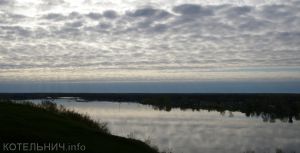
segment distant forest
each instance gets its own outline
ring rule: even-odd
[[[44,99],[49,100],[64,97],[77,97],[79,102],[98,101],[130,102],[140,103],[153,106],[153,108],[161,110],[170,111],[174,108],[178,108],[183,110],[190,109],[197,111],[202,109],[212,111],[217,111],[221,113],[228,111],[232,112],[236,111],[244,113],[247,117],[256,116],[260,116],[266,122],[274,122],[278,119],[284,122],[293,122],[293,120],[300,120],[300,94],[146,94],[140,93],[136,94],[132,93],[113,93],[109,94],[89,93],[26,93],[22,94],[0,94],[0,99],[22,100],[37,99]]]

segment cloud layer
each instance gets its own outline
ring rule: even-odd
[[[84,69],[100,72],[107,69],[118,70],[137,70],[166,71],[180,72],[185,71],[198,73],[202,71],[247,70],[247,69],[258,70],[266,68],[288,71],[292,68],[297,70],[292,73],[299,72],[300,60],[300,1],[274,1],[270,2],[250,1],[244,1],[244,3],[220,1],[202,2],[192,1],[172,1],[160,2],[155,0],[143,2],[133,1],[115,1],[117,2],[88,0],[77,2],[58,0],[25,1],[9,0],[0,0],[0,65],[2,77],[7,71],[40,70],[70,69],[74,71]]]

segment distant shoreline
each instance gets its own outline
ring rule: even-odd
[[[209,100],[213,101],[215,100],[222,99],[222,101],[233,100],[265,99],[270,97],[275,98],[279,97],[284,99],[288,99],[298,101],[300,100],[300,93],[0,93],[0,98],[5,99],[23,100],[30,99],[58,98],[63,97],[78,97],[87,100],[96,100],[121,101],[130,101],[134,102],[141,101],[146,98],[168,97],[172,99],[184,98],[200,100]]]
[[[38,99],[51,101],[57,99],[73,98],[75,102],[105,101],[116,102],[125,102],[138,103],[152,106],[155,109],[170,111],[177,108],[182,110],[189,109],[197,111],[201,110],[206,110],[217,111],[221,113],[228,111],[232,112],[237,111],[244,113],[247,117],[256,116],[261,116],[265,122],[273,122],[277,119],[291,123],[295,120],[300,120],[300,94],[212,94],[169,94],[131,93],[109,93],[111,94],[97,93],[41,93],[7,94],[0,94],[0,99],[25,100],[31,100]]]

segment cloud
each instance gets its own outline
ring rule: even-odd
[[[171,15],[170,13],[164,10],[151,8],[141,8],[143,9],[138,9],[132,12],[128,12],[127,14],[132,17],[144,17],[149,18],[162,19],[170,17]]]
[[[66,2],[63,0],[42,0],[42,3],[48,6],[54,6],[63,4]]]
[[[0,11],[8,11],[9,12],[14,6],[15,5],[15,1],[13,0],[0,0]]]
[[[0,23],[3,24],[14,24],[24,21],[26,21],[28,17],[27,17],[23,15],[18,14],[6,13],[0,13]]]
[[[14,0],[0,0],[0,6],[7,5],[8,5],[14,2],[12,1]]]
[[[143,9],[139,9],[133,12],[134,13],[130,13],[129,12],[130,16],[137,17],[145,17],[154,16],[157,12],[157,10],[152,8],[145,8]]]
[[[200,5],[190,4],[184,4],[177,6],[173,8],[173,11],[176,13],[178,13],[182,15],[189,16],[210,16],[214,14],[213,10],[206,8]]]
[[[230,18],[238,17],[247,15],[251,13],[251,11],[252,11],[256,8],[254,8],[250,6],[231,6],[223,13],[225,14]]]
[[[156,32],[165,32],[167,30],[168,26],[164,24],[157,24],[153,27],[153,31]]]
[[[298,11],[293,9],[296,9],[292,6],[288,5],[283,5],[283,4],[281,5],[268,5],[263,7],[262,12],[261,12],[264,17],[272,19],[279,18],[283,18],[288,17],[295,14],[294,10],[295,11]]]
[[[109,69],[171,71],[181,71],[185,70],[190,72],[205,71],[211,71],[224,68],[230,69],[254,67],[299,67],[300,55],[300,30],[299,26],[300,22],[299,1],[293,2],[289,1],[259,5],[242,5],[228,4],[206,5],[202,3],[187,3],[177,2],[171,5],[150,5],[137,5],[133,8],[122,9],[114,8],[113,4],[107,3],[107,7],[102,7],[95,3],[79,3],[57,0],[59,1],[42,1],[48,7],[44,10],[39,9],[40,4],[35,4],[30,8],[22,6],[22,3],[17,3],[18,9],[10,9],[0,12],[0,40],[2,44],[0,52],[0,67],[6,70],[22,68],[32,69],[37,68],[67,68],[82,69],[86,68],[99,70],[104,69]],[[0,7],[9,5],[10,2],[1,0]],[[31,14],[20,15],[31,11]],[[127,3],[123,5],[128,7]]]
[[[94,20],[99,20],[102,16],[102,14],[98,13],[91,12],[86,15],[86,16]]]
[[[240,31],[244,31],[249,32],[249,31],[256,32],[260,32],[265,30],[269,27],[272,26],[272,23],[268,21],[255,18],[251,17],[246,17],[248,18],[243,18],[242,20],[238,20],[239,24],[238,22],[238,28]]]
[[[66,23],[65,25],[69,27],[76,28],[82,27],[83,26],[83,22],[81,21],[76,21],[74,22]]]
[[[69,4],[63,0],[42,0],[40,4],[39,3],[39,8],[42,9],[47,10],[52,9],[59,6],[65,6]]]
[[[65,19],[67,18],[63,15],[58,13],[50,13],[45,15],[41,18],[49,20],[60,21]]]
[[[116,12],[112,10],[107,10],[103,12],[103,16],[110,19],[114,19],[118,17],[118,16],[117,12]]]
[[[3,31],[2,34],[5,33],[7,34],[2,38],[7,39],[14,39],[20,37],[30,37],[31,33],[32,34],[30,30],[27,28],[26,28],[19,26],[0,26],[1,31]]]
[[[112,27],[112,24],[106,22],[102,22],[97,25],[95,27],[97,31],[102,31],[103,33],[103,30],[106,30]]]

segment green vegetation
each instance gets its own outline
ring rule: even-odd
[[[84,145],[86,149],[85,152],[92,153],[156,153],[159,151],[140,141],[111,135],[105,123],[98,123],[92,120],[86,115],[82,115],[72,111],[68,110],[61,106],[58,106],[50,102],[43,102],[42,104],[36,105],[29,103],[15,103],[8,100],[0,100],[0,142],[3,143],[50,143],[73,144],[79,144]],[[81,150],[76,152],[82,152]]]

